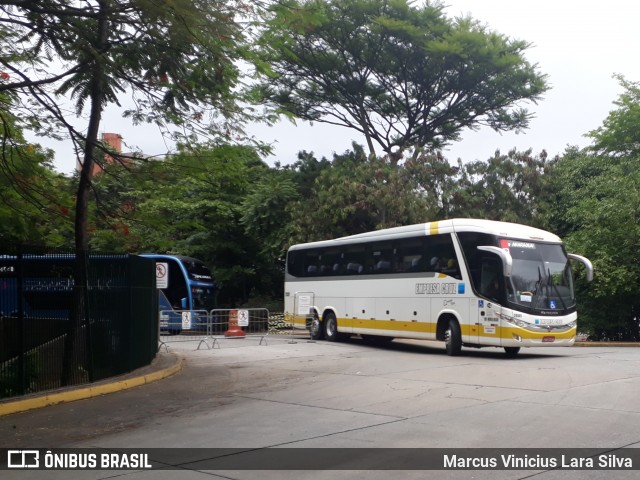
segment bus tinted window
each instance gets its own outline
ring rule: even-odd
[[[429,266],[428,271],[445,274],[457,279],[461,279],[460,266],[455,251],[451,235],[439,235],[428,237],[428,246],[427,251],[429,259]]]
[[[367,273],[376,274],[382,274],[394,272],[396,269],[396,250],[392,242],[388,241],[371,244],[365,268]]]
[[[289,251],[287,263],[287,271],[291,276],[302,277],[356,275],[372,275],[417,272],[433,272],[442,273],[458,279],[462,279],[451,236],[447,234],[430,237],[420,237],[397,240],[356,244],[346,246],[304,250]]]
[[[213,280],[212,275],[210,271],[202,262],[192,259],[185,259],[183,260],[183,264],[190,278],[194,280],[201,281],[205,281],[209,282]]]
[[[498,246],[497,239],[494,235],[476,232],[460,232],[458,235],[469,270],[471,278],[472,284],[477,291],[482,290],[482,286],[485,282],[482,281],[483,271],[483,259],[489,259],[494,256],[478,249],[477,247],[482,245],[487,246]],[[486,273],[486,263],[484,267]]]
[[[342,257],[340,250],[335,248],[329,248],[322,251],[320,255],[319,268],[318,274],[324,276],[328,276],[335,275],[340,273]]]

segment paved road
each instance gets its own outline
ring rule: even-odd
[[[4,447],[73,447],[130,448],[175,447],[235,448],[284,447],[307,448],[493,448],[497,452],[504,448],[640,448],[640,348],[599,348],[526,349],[515,359],[507,359],[501,349],[465,350],[462,357],[447,357],[440,343],[397,340],[387,347],[370,347],[356,339],[345,343],[311,342],[271,336],[266,347],[253,340],[223,340],[220,348],[195,351],[195,343],[173,344],[165,355],[177,354],[187,359],[183,371],[173,377],[123,392],[0,418],[0,444]],[[238,471],[98,472],[3,472],[3,478],[98,479],[121,475],[125,480],[225,478],[229,479],[278,478],[332,479],[353,478],[484,478],[499,479],[534,478],[542,480],[561,478],[638,478],[638,471],[561,471],[543,468],[524,471],[304,471],[272,472]]]

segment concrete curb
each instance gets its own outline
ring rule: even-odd
[[[609,342],[587,341],[582,342],[575,342],[574,345],[576,347],[640,347],[640,343],[634,342]]]
[[[107,381],[107,383],[95,384],[91,386],[45,394],[40,396],[25,398],[18,400],[0,403],[0,416],[12,414],[62,403],[70,402],[89,398],[116,392],[132,388],[167,378],[181,371],[185,362],[185,358],[172,355],[174,359],[173,364],[147,374],[135,376],[135,372],[131,376],[121,380]]]

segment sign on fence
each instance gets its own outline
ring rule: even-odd
[[[249,311],[247,310],[238,310],[237,317],[238,326],[243,327],[248,327],[249,325]]]
[[[191,318],[192,319],[191,311],[183,311],[182,314],[182,329],[185,330],[191,330],[192,326]]]
[[[169,287],[169,273],[168,263],[160,262],[156,262],[156,289],[165,289]]]

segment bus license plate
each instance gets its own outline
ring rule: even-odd
[[[548,343],[555,342],[555,336],[544,336],[542,340],[543,342]]]

